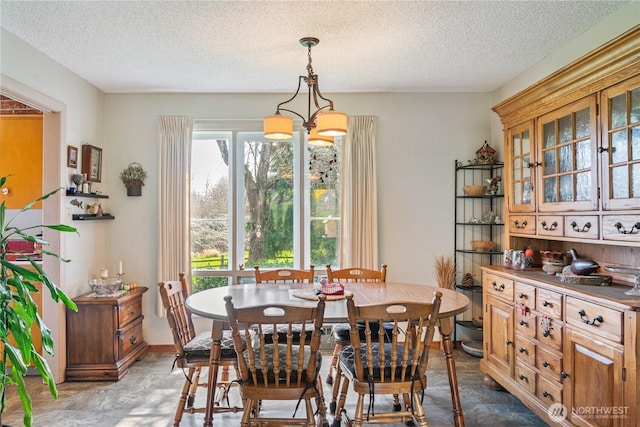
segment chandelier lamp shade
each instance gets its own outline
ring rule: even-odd
[[[283,115],[282,112],[290,113],[302,119],[302,125],[307,131],[309,144],[314,145],[327,146],[332,144],[335,136],[346,135],[348,118],[346,114],[334,110],[333,101],[323,96],[318,87],[318,75],[314,74],[312,66],[311,49],[319,43],[319,39],[312,37],[301,38],[299,43],[308,48],[307,76],[299,76],[297,91],[291,98],[278,104],[275,114],[265,118],[263,128],[265,138],[277,140],[290,139],[293,135],[293,118],[288,115]],[[299,95],[303,80],[308,88],[307,113],[306,117],[301,114],[285,106]],[[320,101],[327,102],[321,106]]]

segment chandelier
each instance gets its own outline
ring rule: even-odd
[[[282,115],[281,112],[287,112],[302,118],[302,125],[308,132],[308,143],[312,145],[327,146],[333,145],[333,137],[345,135],[347,130],[347,114],[334,111],[333,102],[322,95],[318,86],[318,75],[314,74],[312,66],[311,49],[319,43],[319,39],[312,37],[303,37],[299,42],[308,49],[307,76],[299,76],[298,87],[294,95],[289,99],[278,104],[275,114],[264,119],[264,136],[269,139],[280,140],[291,138],[293,134],[293,117]],[[308,87],[307,118],[296,112],[283,106],[298,97],[303,80]],[[327,102],[325,106],[320,106],[319,99]],[[312,112],[312,100],[316,111]]]

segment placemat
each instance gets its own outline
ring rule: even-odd
[[[315,301],[319,300],[318,295],[316,295],[314,290],[308,289],[295,289],[291,291],[291,295],[298,298],[308,300]],[[326,295],[326,301],[336,301],[344,299],[348,291],[345,291],[345,294],[341,295]]]

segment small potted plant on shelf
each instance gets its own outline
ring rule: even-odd
[[[133,162],[126,168],[121,172],[120,177],[124,184],[127,189],[127,196],[141,196],[141,188],[144,184],[147,174],[139,163]]]
[[[47,288],[52,299],[56,302],[61,302],[68,308],[76,310],[76,305],[48,276],[42,269],[42,264],[33,260],[30,255],[25,257],[27,261],[13,262],[15,254],[7,249],[7,244],[10,240],[21,239],[39,247],[46,248],[48,243],[40,238],[29,234],[29,230],[37,230],[45,228],[61,232],[77,232],[75,228],[65,225],[36,225],[22,228],[12,223],[20,214],[30,209],[38,201],[45,200],[63,188],[59,188],[28,204],[13,217],[7,220],[4,200],[0,205],[0,376],[0,426],[6,405],[5,395],[9,387],[15,386],[24,410],[23,422],[25,426],[32,426],[32,405],[24,379],[29,365],[33,365],[49,388],[53,397],[57,399],[57,390],[53,375],[45,359],[37,351],[34,345],[34,331],[41,336],[42,349],[52,356],[54,345],[50,330],[46,327],[37,311],[38,307],[31,294],[38,291],[35,283],[40,283]],[[58,255],[44,249],[40,249],[43,255],[53,256],[64,262],[70,262]],[[0,187],[4,186],[7,177],[0,177]],[[38,326],[32,331],[32,325]]]

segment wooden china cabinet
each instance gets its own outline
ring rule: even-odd
[[[529,246],[535,249],[561,251],[575,248],[582,257],[593,259],[602,266],[640,267],[640,30],[638,26],[587,55],[494,107],[504,124],[505,162],[505,248],[520,249]],[[624,295],[633,280],[633,276],[600,272],[613,276],[613,286],[569,285],[537,268],[516,271],[499,266],[484,266],[483,271],[484,358],[479,363],[489,385],[493,381],[508,390],[544,420],[552,425],[575,426],[640,426],[639,347],[640,297]]]

